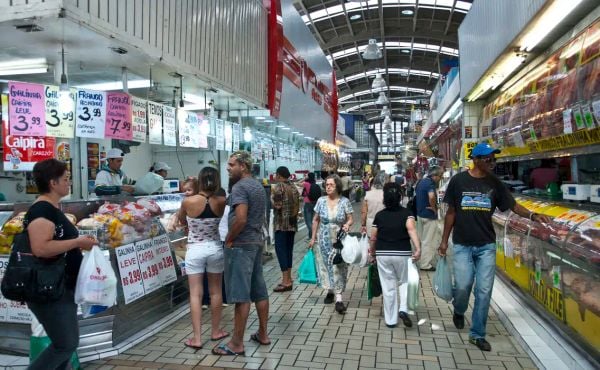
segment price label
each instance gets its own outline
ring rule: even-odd
[[[45,100],[44,85],[9,81],[9,129],[10,135],[17,136],[46,136],[45,113]]]
[[[176,112],[175,108],[167,106],[163,106],[163,127],[164,145],[169,146],[177,146],[176,123]]]
[[[149,294],[162,286],[160,276],[157,256],[156,255],[152,238],[135,243],[136,251],[138,259],[139,268],[141,272],[145,294]]]
[[[199,138],[200,140],[200,125],[199,120],[197,114],[193,112],[179,111],[179,145],[183,147],[200,148]]]
[[[132,121],[132,140],[138,142],[146,142],[147,124],[147,104],[146,100],[134,97],[131,97]]]
[[[148,115],[149,143],[161,145],[163,141],[162,140],[163,118],[163,105],[155,103],[148,101]]]
[[[225,139],[224,126],[224,122],[221,120],[216,119],[218,120],[215,120],[216,134],[216,149],[219,150],[225,150]]]
[[[10,303],[9,299],[4,298],[1,292],[0,293],[0,322],[4,322],[7,321],[8,316],[8,307]],[[0,257],[0,281],[3,279],[6,269],[8,262],[8,257]]]
[[[232,150],[233,132],[232,123],[227,121],[225,121],[225,126],[224,130],[225,138],[225,149],[226,151],[230,151]]]
[[[76,136],[80,137],[95,138],[105,138],[106,115],[106,93],[104,92],[87,90],[77,90],[76,101],[75,120],[76,118]]]
[[[594,118],[589,104],[584,104],[581,109],[582,109],[584,121],[585,121],[585,124],[588,129],[591,129],[595,127],[594,122]]]
[[[234,151],[234,152],[239,150],[239,146],[241,133],[241,125],[237,123],[233,123],[232,125],[233,129],[232,138],[232,151]]]
[[[132,140],[132,127],[131,120],[132,116],[131,109],[131,100],[129,94],[121,92],[112,92],[107,94],[107,104],[106,119],[105,134],[106,138],[111,138],[115,139],[128,140]]]
[[[573,132],[572,121],[572,110],[570,109],[565,109],[563,112],[563,116],[564,132],[565,134],[569,134]]]
[[[132,302],[144,296],[145,292],[142,278],[142,274],[139,267],[136,247],[133,243],[131,244],[124,245],[115,249],[119,271],[120,278],[124,296],[125,304]]]
[[[93,238],[97,238],[98,234],[98,229],[79,229],[79,236],[84,236],[89,235],[95,237]]]
[[[74,129],[75,121],[74,102],[76,90],[68,91],[70,101],[66,105],[61,103],[59,87],[51,85],[45,85],[45,119],[47,135],[53,137],[70,138],[74,138]]]
[[[166,285],[172,282],[177,280],[177,276],[175,267],[174,262],[173,254],[170,246],[169,241],[168,235],[164,234],[154,238],[153,241],[157,257],[162,285]]]

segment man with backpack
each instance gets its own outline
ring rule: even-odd
[[[314,216],[314,208],[317,201],[321,196],[322,194],[321,188],[316,184],[315,174],[311,172],[312,173],[308,173],[303,185],[303,190],[302,194],[304,202],[303,215],[304,219],[308,232],[308,240],[312,239],[312,223]]]

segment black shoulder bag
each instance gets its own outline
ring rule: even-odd
[[[47,303],[59,300],[64,293],[65,287],[65,273],[66,261],[65,254],[52,258],[38,258],[32,254],[27,228],[24,231],[15,236],[5,273],[0,286],[1,290],[3,296],[10,300],[22,302]]]
[[[340,228],[339,232],[337,234],[336,240],[333,246],[332,254],[334,254],[332,262],[333,265],[336,265],[344,262],[344,261],[341,254],[341,250],[342,250],[344,246],[343,245],[342,240],[346,234],[343,230],[343,229]]]

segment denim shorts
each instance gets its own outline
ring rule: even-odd
[[[224,260],[225,266],[224,271],[226,295],[228,303],[240,303],[255,302],[268,299],[268,293],[264,279],[262,264],[262,246],[258,245],[247,245],[243,246],[234,246],[230,248],[224,247]]]

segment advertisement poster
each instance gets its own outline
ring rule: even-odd
[[[142,279],[142,275],[139,267],[135,245],[132,243],[115,248],[115,253],[117,257],[118,269],[124,296],[125,304],[132,302],[144,296],[145,293]]]
[[[234,152],[239,150],[240,137],[241,133],[241,125],[237,123],[233,123],[232,144],[232,151],[234,151]]]
[[[46,118],[44,92],[44,85],[26,83],[9,81],[8,85],[9,91],[9,114],[10,134],[13,136],[45,136],[46,132],[45,117]]]
[[[138,142],[146,142],[147,126],[147,104],[146,100],[135,97],[131,97],[132,121],[132,140]]]
[[[66,112],[63,107],[60,106],[59,91],[59,86],[47,85],[45,87],[45,111],[46,135],[49,136],[63,138],[73,138],[74,134],[75,118],[73,110],[75,106],[73,102]],[[76,90],[70,90],[70,96],[74,103],[74,101]]]
[[[76,101],[76,136],[90,138],[105,138],[106,114],[106,92],[86,90],[77,90]]]
[[[141,272],[145,294],[148,294],[156,290],[162,286],[158,264],[158,263],[152,238],[137,242],[135,244],[139,267]]]
[[[132,119],[131,100],[129,94],[122,92],[111,92],[107,94],[106,102],[107,100],[106,116],[105,137],[110,138],[124,140],[132,140]]]
[[[180,111],[179,116],[179,146],[184,147],[199,148],[200,146],[199,139],[200,141],[200,125],[197,114],[193,112]]]
[[[215,121],[216,133],[216,149],[219,150],[225,150],[225,139],[224,128],[224,124],[223,120],[216,119]]]
[[[56,139],[51,137],[31,137],[7,135],[8,131],[8,123],[5,119],[7,111],[8,99],[7,95],[2,95],[1,99],[2,115],[3,120],[2,122],[3,158],[3,167],[4,171],[32,171],[34,165],[39,161],[46,159],[53,158]]]
[[[176,112],[175,108],[167,106],[163,106],[163,129],[164,145],[169,146],[176,146],[177,144],[176,139],[177,141],[176,134]]]
[[[154,238],[153,241],[155,249],[156,254],[156,258],[158,262],[159,268],[160,280],[163,286],[168,284],[177,280],[177,276],[172,252],[171,248],[169,244],[169,238],[167,234],[162,235]]]
[[[163,110],[163,105],[155,103],[148,101],[148,108],[147,112],[148,116],[149,143],[162,145]]]

